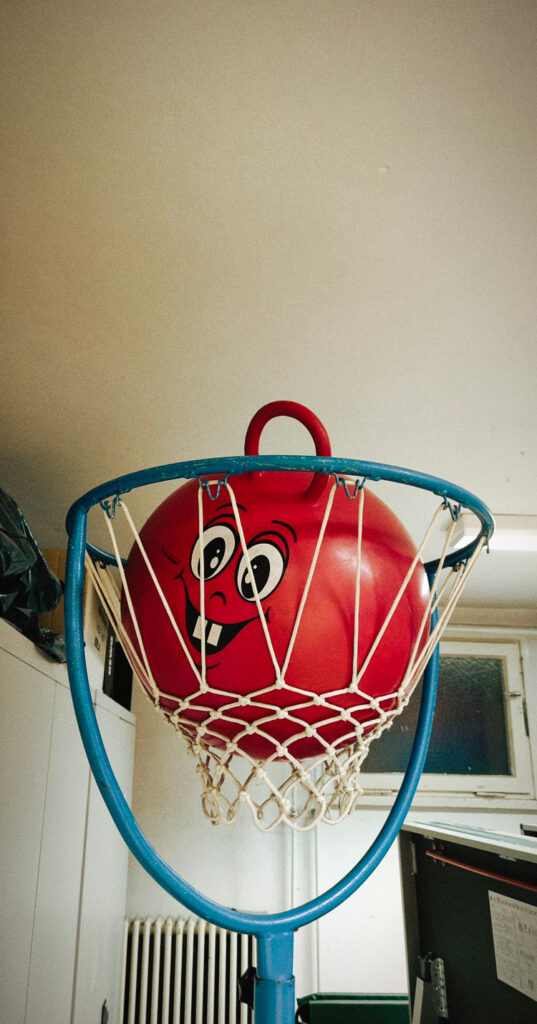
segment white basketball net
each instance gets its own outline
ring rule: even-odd
[[[436,510],[382,626],[358,670],[361,547],[364,500],[368,499],[361,480],[337,477],[330,490],[311,565],[283,664],[278,664],[251,570],[257,608],[274,668],[274,679],[270,685],[244,696],[217,689],[206,680],[205,581],[200,579],[200,612],[202,625],[201,670],[196,666],[151,565],[124,499],[116,500],[103,511],[116,560],[121,586],[110,569],[86,556],[86,568],[134,672],[153,705],[183,737],[196,763],[202,786],[202,808],[212,823],[233,822],[242,803],[247,804],[260,831],[269,831],[281,822],[303,832],[321,821],[334,825],[351,812],[360,793],[359,774],[371,743],[403,712],[447,623],[485,541],[482,537],[468,560],[447,570],[444,563],[452,548],[458,510],[444,500]],[[319,694],[288,685],[286,674],[331,511],[336,488],[343,483],[349,499],[358,501],[356,546],[357,558],[353,647],[353,675],[346,687]],[[124,517],[144,559],[155,588],[155,600],[161,601],[192,668],[192,691],[185,697],[173,696],[160,690],[153,676],[129,592],[114,528],[116,508]],[[396,692],[375,699],[360,688],[361,681],[431,537],[445,529],[441,552],[427,607],[403,678]],[[313,725],[307,725],[295,714],[313,703],[327,711],[322,723],[347,721],[349,731],[332,746]],[[271,741],[274,751],[261,761],[240,750],[240,737],[255,733]],[[300,738],[315,736],[320,754],[301,763],[288,748]],[[276,742],[269,731],[271,723],[283,717],[296,724],[296,732],[285,743]],[[228,479],[222,484],[227,488],[244,556],[250,569],[249,557],[238,505]],[[125,594],[139,645],[139,654],[121,622],[121,587]],[[265,696],[275,687],[293,692],[293,708],[283,708]],[[240,724],[242,731],[232,740],[218,732],[218,720]],[[257,721],[245,723],[239,712],[256,697]],[[205,715],[194,727],[191,717],[186,731],[181,719],[191,706]],[[202,702],[204,695],[210,692],[225,700],[217,709]],[[203,486],[199,487],[199,533],[203,537]],[[342,709],[336,698],[350,694],[356,695],[354,705]],[[223,747],[208,746],[204,737],[208,732],[222,739]],[[438,612],[438,621],[426,640],[424,635],[433,612]],[[367,708],[367,723],[357,717]]]

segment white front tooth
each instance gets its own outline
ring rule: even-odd
[[[193,632],[193,636],[197,639],[202,640],[202,623],[201,616],[198,616],[196,624]]]
[[[207,642],[215,647],[218,643],[222,629],[222,626],[214,622],[211,627],[207,638]]]

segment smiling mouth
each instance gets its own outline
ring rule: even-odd
[[[220,623],[205,617],[205,649],[207,654],[217,654],[226,647],[245,626],[257,619],[257,615],[236,623]],[[186,604],[186,624],[188,636],[191,644],[199,653],[202,649],[203,635],[203,620],[199,611],[190,600],[185,582],[181,573],[179,577],[184,585]]]

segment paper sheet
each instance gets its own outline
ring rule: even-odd
[[[498,979],[537,1001],[537,907],[490,891],[489,897],[496,965]]]

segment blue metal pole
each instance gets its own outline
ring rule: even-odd
[[[257,967],[254,992],[254,1010],[256,1024],[292,1024],[295,1016],[295,980],[293,974],[293,958],[294,936],[289,932],[257,936]]]

